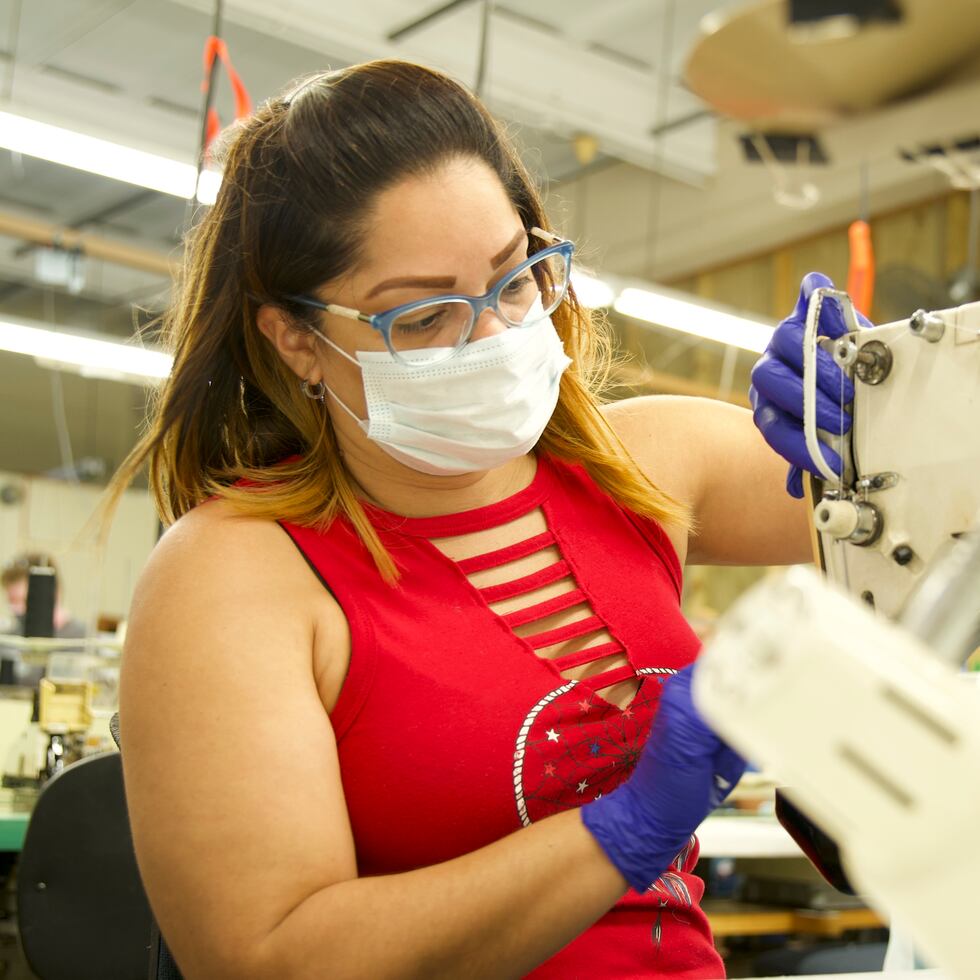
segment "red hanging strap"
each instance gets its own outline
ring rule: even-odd
[[[864,220],[856,220],[849,226],[848,235],[850,248],[847,291],[858,310],[866,316],[870,318],[874,292],[875,267],[870,225]]]
[[[252,113],[252,102],[243,81],[233,66],[225,40],[213,35],[206,39],[204,51],[204,79],[202,83],[202,91],[206,91],[211,77],[212,68],[216,59],[220,60],[226,71],[233,92],[235,103],[235,118],[240,119]],[[208,112],[206,125],[205,150],[208,148],[222,127],[216,110],[212,107]]]

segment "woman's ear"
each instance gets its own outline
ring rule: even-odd
[[[287,366],[301,379],[306,380],[315,385],[321,380],[316,350],[316,338],[312,332],[300,329],[295,326],[280,307],[270,304],[263,304],[258,310],[256,317],[257,326],[263,335],[268,339]]]

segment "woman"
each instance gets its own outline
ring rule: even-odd
[[[739,774],[743,763],[708,730],[690,704],[688,670],[699,644],[677,608],[683,562],[778,563],[808,559],[806,512],[782,490],[782,463],[757,434],[748,411],[704,400],[643,398],[599,408],[605,358],[600,330],[566,287],[572,246],[551,233],[535,188],[501,130],[467,90],[439,73],[411,64],[381,61],[313,78],[285,98],[270,101],[230,136],[221,193],[189,241],[183,287],[168,321],[176,359],[151,428],[117,477],[117,491],[147,459],[162,512],[175,521],[153,553],[134,598],[122,683],[121,716],[127,792],[139,864],[160,926],[187,977],[456,976],[720,977],[724,973],[698,902],[696,827]]]

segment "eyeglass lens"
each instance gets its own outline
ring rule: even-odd
[[[472,325],[473,311],[469,303],[462,300],[440,300],[404,313],[393,322],[390,335],[392,346],[399,355],[410,361],[415,353],[420,360],[429,361],[432,355],[425,353],[435,348],[454,349],[464,342]],[[499,293],[497,306],[500,317],[510,326],[519,326],[531,315],[542,316],[550,314],[560,303],[566,289],[568,276],[568,262],[560,253],[545,256],[505,280]]]

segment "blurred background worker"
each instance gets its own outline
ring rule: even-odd
[[[51,556],[41,553],[28,553],[17,556],[6,564],[0,577],[10,615],[10,619],[5,632],[24,635],[30,574],[32,568],[44,568],[53,570],[55,599],[53,614],[54,637],[63,638],[81,638],[85,636],[85,624],[73,617],[71,613],[62,603],[57,568]]]
[[[51,556],[40,552],[19,554],[5,565],[0,577],[9,613],[1,632],[11,635],[27,636],[27,608],[32,569],[48,570],[53,578],[53,612],[50,632],[54,637],[67,639],[82,638],[86,632],[84,623],[72,616],[71,612],[63,605],[57,568]],[[0,644],[0,682],[34,685],[44,673],[44,667],[27,665],[22,662],[21,651],[11,646]],[[43,636],[49,630],[31,630]]]

